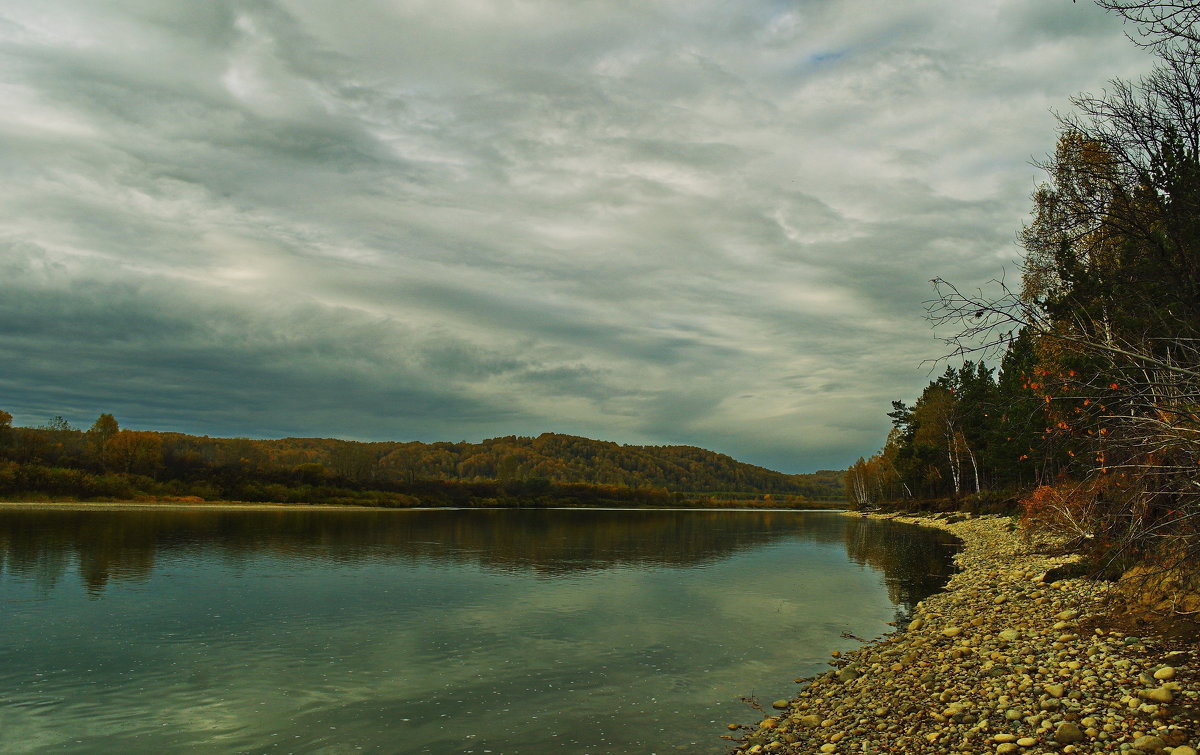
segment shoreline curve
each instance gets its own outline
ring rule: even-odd
[[[870,516],[947,530],[964,542],[953,561],[958,568],[941,591],[918,603],[908,627],[847,653],[834,653],[833,668],[808,681],[794,698],[774,702],[775,713],[752,725],[738,727],[743,735],[731,752],[746,755],[927,753],[931,755],[978,755],[982,753],[1089,753],[1131,755],[1197,755],[1200,727],[1195,716],[1180,716],[1180,711],[1200,709],[1200,681],[1192,646],[1163,638],[1131,636],[1114,627],[1104,601],[1113,584],[1080,578],[1055,580],[1051,569],[1078,560],[1078,556],[1059,555],[1015,532],[1013,518],[993,516],[960,519],[887,515]]]

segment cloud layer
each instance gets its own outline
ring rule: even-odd
[[[633,443],[693,443],[788,472],[843,465],[880,445],[889,399],[912,396],[929,377],[921,362],[940,353],[920,309],[936,274],[973,286],[1010,268],[1037,174],[1028,161],[1054,148],[1052,108],[1114,76],[1137,76],[1151,61],[1123,38],[1119,22],[1087,3],[842,0],[819,2],[459,0],[339,3],[322,0],[0,2],[0,203],[0,405],[28,424],[59,414],[85,425],[105,410],[132,427],[253,436],[328,435],[362,439],[455,440],[556,431]]]

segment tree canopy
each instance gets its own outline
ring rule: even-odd
[[[497,500],[563,499],[660,503],[717,498],[784,505],[838,501],[841,473],[830,471],[806,475],[790,475],[735,461],[732,457],[689,446],[633,446],[547,432],[537,437],[507,436],[475,443],[361,442],[313,438],[261,440],[204,437],[123,429],[111,414],[102,414],[85,433],[59,419],[39,428],[17,428],[9,445],[0,436],[0,496],[47,495],[83,498],[192,497],[209,500],[389,502],[400,505]]]
[[[1200,1],[1097,0],[1132,24],[1130,37],[1159,56],[1155,69],[1140,81],[1113,80],[1103,94],[1079,94],[1062,117],[1055,151],[1042,163],[1047,178],[1033,196],[1032,218],[1020,236],[1025,253],[1019,290],[996,281],[994,293],[966,291],[936,278],[937,297],[929,303],[930,318],[945,331],[951,357],[968,360],[932,383],[911,408],[897,401],[891,414],[895,428],[882,452],[849,470],[847,491],[862,504],[901,497],[944,496],[957,500],[990,492],[1023,500],[1028,516],[1089,543],[1094,553],[1113,565],[1152,554],[1168,563],[1181,563],[1200,554]],[[1001,356],[997,375],[969,360]]]

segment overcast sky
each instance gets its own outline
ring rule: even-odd
[[[941,349],[922,316],[934,275],[969,286],[1014,270],[1015,242],[1039,177],[1030,161],[1054,149],[1053,108],[1066,109],[1069,95],[1148,70],[1150,58],[1123,37],[1120,22],[1088,2],[1064,0],[277,0],[0,0],[0,406],[29,426],[60,415],[82,427],[109,411],[126,427],[256,437],[299,435],[375,440],[469,440],[555,431],[630,443],[698,445],[785,472],[844,466],[882,445],[890,400],[919,394]]]

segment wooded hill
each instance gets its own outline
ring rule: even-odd
[[[11,427],[11,416],[0,411],[0,496],[11,498],[44,496],[95,499],[134,499],[140,497],[193,497],[205,500],[366,503],[389,505],[420,505],[492,503],[561,499],[584,503],[617,502],[661,505],[705,502],[715,498],[764,505],[803,505],[811,501],[839,501],[842,474],[831,471],[793,476],[736,461],[728,456],[689,446],[634,446],[550,433],[534,437],[506,436],[477,443],[363,442],[313,438],[258,440],[124,430],[111,415],[104,414],[85,432],[58,418],[41,427]]]

